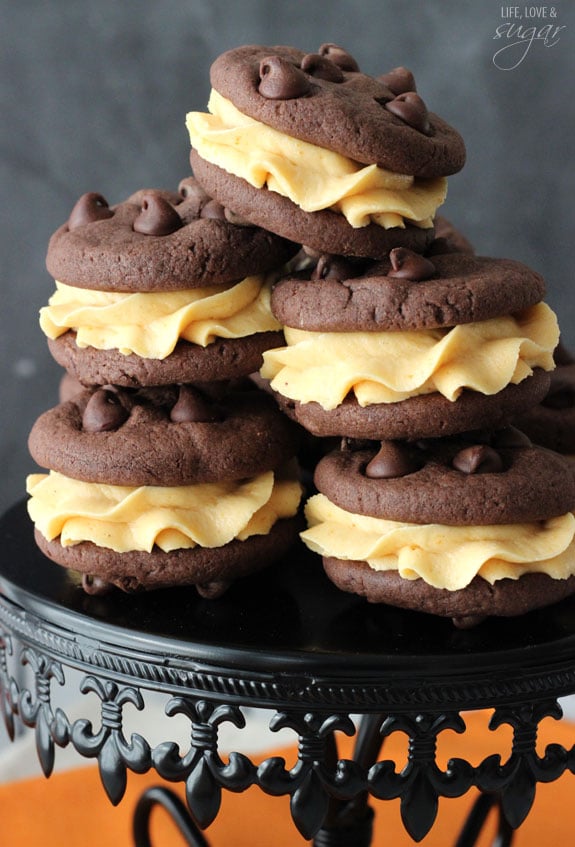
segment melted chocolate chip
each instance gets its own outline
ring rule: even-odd
[[[542,402],[542,406],[557,410],[572,408],[575,404],[575,381],[570,376],[565,374],[560,370],[556,370],[551,373],[550,389]]]
[[[483,473],[497,473],[503,471],[503,462],[500,455],[492,448],[484,444],[479,444],[467,447],[458,452],[453,459],[452,464],[454,468],[466,474]]]
[[[427,107],[421,97],[413,91],[409,91],[399,95],[385,104],[385,108],[408,125],[422,133],[427,135],[431,134],[431,129]]]
[[[95,391],[90,398],[85,408],[82,418],[82,424],[84,431],[92,433],[110,431],[119,429],[129,416],[129,412],[122,403],[118,392],[106,388],[102,388]]]
[[[365,474],[368,478],[375,479],[379,479],[396,478],[405,476],[416,471],[419,467],[410,453],[404,446],[392,441],[384,441],[376,455],[367,465],[365,469]]]
[[[68,220],[68,229],[73,230],[78,227],[83,225],[110,218],[114,214],[104,197],[100,194],[92,192],[81,195],[73,208]]]
[[[307,95],[310,90],[310,85],[305,73],[290,62],[278,56],[270,56],[260,61],[260,82],[258,88],[259,93],[267,99],[278,100],[294,99]]]
[[[357,276],[359,271],[355,264],[351,261],[343,257],[329,254],[322,254],[319,258],[315,267],[311,275],[311,280],[327,279],[341,282]]]
[[[359,72],[359,66],[356,60],[346,51],[341,47],[333,43],[323,43],[319,49],[319,55],[326,57],[343,71],[352,72]]]
[[[179,396],[177,401],[170,411],[170,420],[175,423],[190,422],[212,422],[222,419],[219,411],[196,389],[188,385],[181,385],[179,392]]]
[[[343,82],[344,78],[343,72],[339,66],[326,56],[318,54],[307,54],[303,59],[301,63],[301,69],[315,78],[317,78],[336,83]]]
[[[150,193],[143,196],[140,214],[134,219],[133,227],[134,231],[147,235],[162,236],[170,234],[182,227],[182,220],[175,209],[169,202],[159,195]]]
[[[225,219],[230,223],[239,226],[251,227],[255,225],[245,218],[229,209],[226,207],[224,210]]]
[[[433,263],[428,259],[406,248],[400,247],[391,250],[389,255],[391,264],[391,269],[387,272],[389,277],[407,280],[417,282],[430,279],[435,273],[436,269]]]
[[[395,96],[409,92],[416,92],[416,87],[415,80],[411,71],[404,67],[397,67],[387,73],[377,77]]]

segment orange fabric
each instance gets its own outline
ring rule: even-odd
[[[96,767],[91,765],[71,771],[55,774],[48,780],[41,777],[0,786],[0,846],[8,847],[132,847],[131,822],[134,805],[144,788],[161,782],[154,772],[141,776],[130,773],[126,795],[116,808],[110,804],[101,785]],[[288,797],[270,797],[255,786],[242,794],[223,792],[221,813],[205,833],[211,847],[294,847],[308,843],[298,833],[290,817]],[[523,826],[516,833],[513,847],[536,847],[571,843],[575,814],[571,798],[575,788],[573,775],[567,772],[557,782],[538,785],[534,807]],[[450,756],[463,757],[476,766],[487,754],[500,753],[503,763],[510,753],[511,729],[505,726],[492,733],[487,727],[490,711],[465,714],[467,729],[461,736],[447,730],[438,738],[438,760],[442,767]],[[429,835],[420,842],[425,847],[443,847],[453,843],[476,794],[471,791],[461,799],[440,799],[438,818]],[[376,811],[374,845],[392,844],[398,847],[413,844],[400,822],[399,801],[374,801],[373,806]],[[565,721],[558,722],[548,718],[540,724],[538,750],[541,756],[547,743],[559,743],[569,749],[575,744],[575,726]],[[162,810],[155,810],[152,819],[153,844],[159,847],[181,847],[183,841]],[[406,739],[402,733],[395,733],[386,740],[381,757],[393,759],[399,771],[405,761]],[[288,766],[295,762],[295,747],[273,753],[285,756]],[[352,741],[344,737],[341,742],[340,755],[350,757]],[[488,833],[483,834],[478,847],[487,847],[493,836],[492,821]],[[182,786],[178,784],[175,789],[181,794]]]

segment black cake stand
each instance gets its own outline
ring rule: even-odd
[[[538,724],[545,716],[562,717],[558,698],[575,693],[575,598],[513,620],[491,619],[470,630],[457,630],[450,621],[376,605],[339,591],[325,578],[319,559],[298,546],[288,558],[232,586],[220,600],[204,600],[191,588],[132,595],[87,596],[68,572],[47,560],[36,548],[24,503],[17,503],[0,521],[0,709],[11,738],[19,721],[34,731],[40,764],[46,776],[52,772],[57,747],[72,745],[81,756],[97,759],[104,788],[113,804],[122,800],[128,771],[142,773],[154,769],[162,784],[143,793],[134,814],[134,839],[138,847],[151,845],[148,825],[151,809],[159,803],[169,810],[190,845],[208,845],[203,831],[218,815],[223,789],[241,793],[253,784],[272,796],[289,795],[294,826],[317,847],[366,847],[372,842],[373,800],[399,799],[403,823],[412,840],[420,841],[434,825],[439,797],[460,797],[474,787],[480,790],[462,831],[453,838],[458,847],[475,845],[491,809],[498,817],[497,845],[508,845],[533,804],[537,782],[553,782],[566,771],[575,772],[575,750],[551,743],[540,757],[536,745]],[[436,738],[446,729],[465,732],[464,711],[491,708],[490,730],[505,724],[512,726],[513,742],[507,760],[489,750],[478,766],[454,755],[443,769],[436,757]],[[273,756],[257,764],[242,752],[219,755],[217,730],[228,721],[242,730],[251,715],[268,709],[270,729],[291,728],[298,740],[297,763],[288,767],[283,759]],[[182,751],[171,740],[152,746],[141,733],[125,734],[125,705],[144,710],[148,692],[164,693],[166,717],[183,716],[190,722],[190,748]],[[73,684],[102,702],[99,728],[86,719],[71,720],[57,703],[58,693]],[[397,730],[409,736],[407,758],[400,770],[385,755],[385,738]],[[353,758],[340,758],[337,742],[342,733],[355,736]],[[167,782],[186,783],[186,806],[167,786]]]

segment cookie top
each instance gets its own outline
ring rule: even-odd
[[[472,526],[534,522],[565,514],[575,507],[575,479],[567,463],[561,456],[545,448],[533,446],[526,436],[511,427],[490,433],[474,433],[463,436],[413,444],[390,442],[369,445],[363,449],[334,451],[319,462],[313,479],[318,490],[339,507],[353,513],[415,524],[434,523],[455,526]]]
[[[219,56],[211,66],[210,78],[213,88],[243,113],[288,135],[334,151],[363,164],[376,164],[391,171],[423,177],[445,176],[460,171],[465,161],[465,148],[461,136],[441,118],[427,110],[426,104],[415,90],[413,75],[403,68],[380,77],[373,77],[360,72],[356,61],[344,49],[332,44],[322,44],[317,53],[308,54],[291,46],[247,45],[230,50]]]
[[[75,393],[71,399],[43,413],[34,424],[29,437],[29,449],[33,459],[41,466],[81,481],[131,486],[150,485],[174,486],[241,479],[276,468],[292,457],[297,449],[297,435],[294,425],[278,411],[272,398],[252,387],[244,389],[223,384],[211,384],[199,387],[188,385],[132,390],[109,387]]]
[[[214,202],[191,176],[181,181],[178,192],[154,189],[140,190],[115,206],[110,206],[102,196],[95,193],[84,194],[77,202],[67,222],[54,233],[49,242],[46,263],[49,273],[58,281],[77,287],[108,291],[141,292],[182,290],[231,282],[247,276],[266,272],[280,266],[297,252],[299,246],[236,217]]]
[[[345,259],[338,256],[321,256],[314,267],[285,278],[277,283],[272,294],[272,310],[277,319],[285,326],[313,331],[398,331],[439,328],[486,320],[520,311],[541,301],[545,293],[545,282],[541,275],[515,260],[481,257],[468,253],[449,253],[423,257],[402,248],[394,248],[386,259],[378,262]]]

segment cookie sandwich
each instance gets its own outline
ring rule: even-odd
[[[434,237],[433,219],[447,192],[447,176],[463,168],[466,149],[459,134],[437,115],[429,111],[410,71],[402,67],[376,78],[361,72],[355,59],[337,44],[322,44],[317,53],[306,53],[293,47],[248,45],[227,51],[217,58],[209,70],[212,89],[207,113],[191,112],[187,117],[193,174],[213,198],[238,214],[286,238],[322,252],[384,259],[392,247],[403,246],[422,253]]]
[[[575,481],[567,464],[557,453],[534,445],[519,430],[511,427],[416,443],[394,442],[359,444],[349,441],[320,461],[315,471],[317,493],[305,504],[308,529],[301,534],[306,545],[321,556],[327,576],[342,590],[358,594],[370,601],[452,618],[458,626],[470,626],[489,616],[514,616],[555,602],[575,592]]]
[[[298,437],[291,422],[280,414],[270,396],[254,388],[241,388],[214,382],[203,387],[187,385],[129,389],[110,385],[73,393],[72,398],[43,413],[33,425],[29,439],[30,454],[47,473],[31,474],[27,481],[29,513],[34,523],[36,543],[52,561],[82,574],[82,585],[88,593],[103,592],[115,586],[127,592],[193,585],[203,597],[216,598],[235,580],[270,563],[296,541],[301,525],[298,513],[302,491],[295,457]]]
[[[489,427],[500,427],[541,400],[548,390],[559,333],[556,316],[544,301],[545,283],[539,274],[517,261],[476,256],[469,252],[439,253],[428,258],[402,248],[394,248],[385,260],[369,261],[340,256],[321,255],[310,268],[283,277],[274,287],[270,307],[284,328],[285,346],[264,351],[261,375],[268,380],[282,409],[317,437],[343,436],[379,440],[438,437]]]
[[[56,291],[40,314],[40,324],[48,339],[49,348],[56,361],[85,386],[110,384],[131,387],[207,381],[217,372],[221,380],[245,376],[260,366],[262,351],[282,340],[281,326],[271,313],[268,302],[273,273],[295,254],[299,246],[232,216],[204,192],[191,177],[182,181],[178,193],[161,190],[142,190],[115,206],[109,206],[102,196],[91,192],[79,198],[67,222],[56,231],[49,242],[46,265],[56,282]]]

